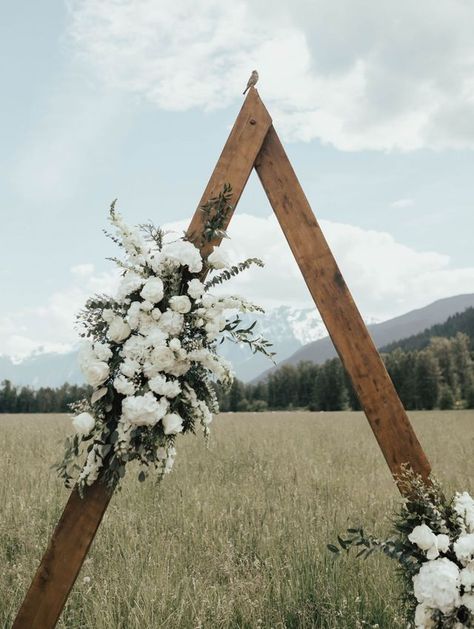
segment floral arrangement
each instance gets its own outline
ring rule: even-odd
[[[159,478],[171,470],[176,454],[175,443],[177,434],[195,431],[200,424],[206,436],[214,413],[218,411],[215,384],[229,387],[233,378],[231,367],[216,351],[218,343],[226,339],[248,345],[253,352],[262,352],[271,357],[269,342],[253,333],[254,324],[243,328],[238,312],[263,311],[259,307],[238,296],[214,296],[211,289],[253,265],[264,266],[259,259],[252,258],[234,266],[229,265],[220,251],[209,243],[225,236],[224,226],[230,210],[231,187],[227,184],[221,193],[203,206],[204,222],[202,235],[193,243],[185,236],[172,240],[160,229],[149,223],[133,229],[127,226],[112,203],[109,219],[114,231],[108,235],[123,251],[124,259],[112,258],[123,272],[115,296],[97,295],[90,299],[78,316],[79,330],[85,341],[80,353],[80,367],[87,381],[93,388],[92,396],[74,405],[75,416],[73,422],[76,434],[66,440],[64,460],[56,466],[68,487],[75,481],[81,493],[98,478],[114,487],[124,475],[126,463],[136,459],[140,465],[139,480],[143,482],[149,470],[155,468]],[[79,466],[76,461],[84,455],[86,464]],[[200,254],[201,248],[211,252],[204,257]],[[206,283],[205,278],[210,272],[212,276]]]
[[[460,629],[464,627],[474,627],[474,500],[467,492],[457,493],[449,501],[445,497],[438,482],[433,480],[430,486],[406,468],[399,477],[406,496],[400,512],[395,517],[393,523],[393,534],[389,539],[381,540],[367,534],[360,528],[350,528],[346,539],[338,537],[339,546],[330,544],[327,548],[335,553],[355,547],[359,549],[357,556],[366,557],[379,550],[399,563],[399,573],[404,583],[404,605],[410,626],[420,629]]]

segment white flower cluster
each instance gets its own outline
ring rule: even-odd
[[[90,442],[86,463],[79,477],[79,485],[90,485],[96,480],[107,456],[110,469],[121,469],[128,460],[137,459],[145,466],[154,465],[163,473],[170,471],[176,454],[174,446],[175,436],[199,423],[207,430],[217,406],[212,380],[228,385],[233,379],[231,365],[216,353],[217,339],[229,323],[226,311],[245,311],[253,307],[240,297],[216,297],[208,293],[202,279],[204,272],[227,267],[227,263],[218,249],[203,259],[199,249],[191,242],[181,239],[166,244],[160,239],[145,239],[139,231],[130,229],[116,212],[111,211],[111,221],[126,254],[123,275],[114,298],[98,303],[92,299],[82,317],[88,339],[80,352],[80,365],[87,382],[94,388],[89,410],[79,413],[73,421],[79,440]]]
[[[467,492],[455,495],[452,505],[453,510],[457,515],[458,533],[455,537],[444,534],[436,534],[425,523],[414,528],[408,539],[425,553],[427,561],[422,563],[419,571],[413,578],[414,594],[418,602],[415,618],[415,626],[420,629],[434,628],[439,626],[439,614],[450,616],[449,626],[458,629],[471,626],[474,619],[474,499]],[[453,625],[451,618],[456,618]]]

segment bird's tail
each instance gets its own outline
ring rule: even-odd
[[[250,87],[251,86],[247,86],[243,93],[244,96],[248,90]]]

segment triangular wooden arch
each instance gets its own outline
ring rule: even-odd
[[[225,183],[231,183],[233,192],[232,203],[235,209],[253,167],[255,168],[312,296],[357,393],[368,420],[393,476],[397,476],[403,464],[408,464],[428,482],[430,465],[419,443],[389,376],[348,289],[273,126],[272,121],[255,88],[251,87],[189,227],[188,235],[192,240],[202,232],[203,214],[198,208],[222,189]],[[73,490],[14,623],[13,629],[48,629],[55,626],[96,533],[113,492],[98,481],[87,490],[84,500]],[[219,245],[219,240],[202,248],[206,255],[212,245]]]

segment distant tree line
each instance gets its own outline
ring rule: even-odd
[[[422,349],[408,349],[397,347],[391,351],[382,353],[383,360],[405,408],[410,409],[430,409],[474,408],[474,358],[472,337],[463,332],[458,332],[449,338],[432,336],[427,342],[420,343]],[[301,408],[317,411],[333,411],[347,409],[360,410],[360,403],[349,379],[339,359],[335,357],[321,365],[303,361],[297,365],[284,365],[271,373],[265,381],[254,384],[245,384],[236,379],[228,392],[217,390],[221,411],[257,411]],[[36,390],[29,387],[17,387],[6,379],[0,387],[0,413],[67,412],[70,404],[93,393],[91,387],[65,384],[58,388],[43,387]],[[408,340],[400,342],[412,348],[413,342]]]
[[[66,383],[57,388],[43,387],[36,389],[24,386],[20,387],[13,385],[8,379],[2,382],[0,390],[0,413],[40,413],[63,412],[69,411],[69,404],[87,396],[91,396],[92,388],[86,385],[83,386],[73,385]]]
[[[383,353],[382,358],[406,409],[430,409],[474,408],[474,362],[468,335],[459,332],[451,338],[434,337],[430,339],[429,344],[421,350],[404,350],[399,347],[388,353]],[[360,403],[340,361],[337,357],[320,365],[309,362],[302,362],[297,365],[284,365],[270,374],[266,381],[253,384],[245,384],[236,379],[228,393],[218,392],[221,411],[261,411],[269,409],[284,409],[305,408],[316,411],[331,411],[347,409],[360,410]]]

